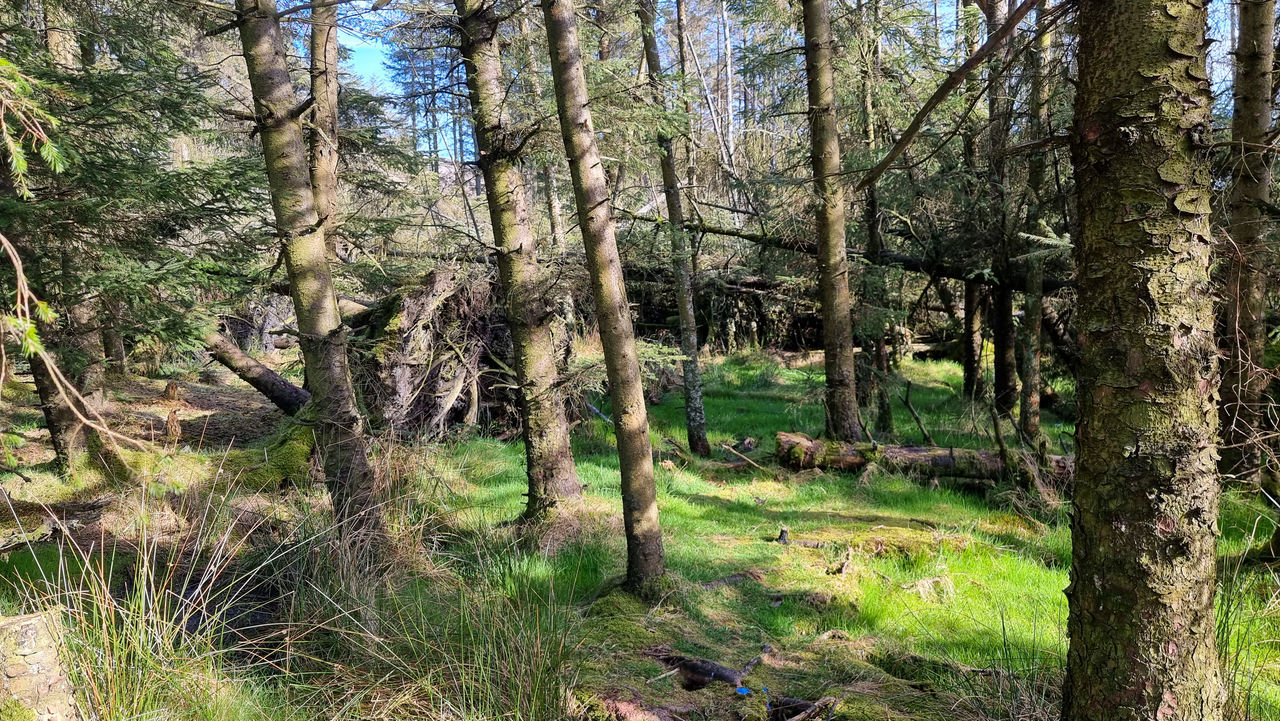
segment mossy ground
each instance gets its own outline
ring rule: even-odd
[[[518,443],[471,437],[428,448],[381,447],[378,460],[396,473],[407,506],[435,525],[439,563],[471,586],[508,594],[514,604],[556,605],[572,618],[571,685],[582,709],[617,709],[619,704],[684,709],[681,718],[753,718],[755,699],[736,695],[724,685],[685,692],[646,651],[665,644],[679,653],[741,667],[767,644],[772,650],[747,680],[788,696],[842,698],[834,719],[997,717],[964,710],[1036,704],[1049,716],[1065,653],[1064,625],[1070,542],[1066,507],[996,491],[985,499],[876,470],[860,474],[785,471],[771,461],[774,431],[821,432],[821,363],[792,363],[756,354],[712,360],[707,367],[707,412],[714,459],[690,459],[682,452],[683,412],[678,391],[650,408],[669,580],[660,601],[650,606],[609,588],[624,569],[617,466],[611,429],[590,419],[575,430],[574,451],[587,492],[582,507],[540,530],[543,543],[526,543],[507,521],[519,515],[524,499],[523,453]],[[208,498],[272,498],[279,480],[296,480],[308,494],[301,428],[287,428],[231,453],[177,449],[143,463],[144,488],[163,485],[166,495],[198,490]],[[1275,576],[1263,569],[1234,570],[1232,597],[1240,599],[1232,665],[1251,682],[1258,718],[1280,717],[1280,605]],[[912,382],[912,403],[939,445],[994,448],[988,413],[959,398],[960,370],[954,363],[906,361],[901,373]],[[1222,557],[1229,560],[1272,532],[1274,513],[1253,497],[1232,493],[1223,500]],[[881,443],[919,443],[919,433],[896,388],[891,390],[896,434]],[[67,497],[86,495],[104,483],[123,497],[137,490],[118,479],[80,480],[59,487]],[[1071,425],[1046,413],[1045,431],[1056,453],[1070,445]],[[722,448],[752,437],[759,443],[746,454],[761,467],[734,465],[740,458]],[[783,526],[793,539],[821,542],[821,547],[773,542]],[[707,588],[703,584],[735,574],[747,574],[744,581]],[[256,481],[248,485],[219,480],[218,470]],[[5,481],[15,495],[27,492],[18,481]]]

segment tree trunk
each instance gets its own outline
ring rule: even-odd
[[[1003,416],[1012,417],[1013,410],[1017,407],[1019,397],[1017,379],[1016,331],[1013,321],[1013,290],[1006,287],[997,287],[992,294],[991,318],[993,354],[993,401],[997,412]]]
[[[121,308],[118,301],[103,299],[103,325],[101,334],[104,350],[107,376],[118,378],[128,375],[128,358],[123,335],[121,331]]]
[[[511,128],[510,117],[503,111],[505,90],[499,50],[499,17],[494,6],[484,0],[454,0],[460,23],[460,49],[467,78],[479,166],[484,178],[502,288],[514,350],[514,368],[519,391],[528,485],[525,519],[543,518],[564,498],[582,495],[573,457],[563,398],[557,384],[558,374],[552,325],[553,301],[548,295],[550,288],[539,265],[537,243],[531,226],[529,193],[518,165],[523,138]]]
[[[1215,548],[1219,493],[1215,462],[1217,370],[1210,264],[1211,98],[1206,69],[1205,3],[1191,0],[1082,0],[1077,11],[1080,36],[1073,152],[1081,232],[1076,248],[1083,358],[1078,395],[1081,412],[1072,529],[1073,560],[1069,592],[1069,649],[1062,707],[1066,721],[1220,721],[1224,694],[1215,641]]]
[[[286,47],[274,0],[236,0],[241,17],[240,33],[262,142],[276,226],[282,240],[302,351],[316,415],[318,444],[336,520],[347,547],[359,564],[374,560],[384,535],[378,506],[376,474],[368,462],[363,419],[358,409],[347,363],[346,339],[333,283],[323,229],[315,206],[300,115],[286,61]]]
[[[963,370],[963,396],[970,401],[978,401],[984,393],[983,384],[982,349],[983,345],[982,318],[983,293],[981,285],[973,281],[964,281],[964,321],[961,341]]]
[[[880,265],[883,248],[883,216],[880,211],[876,184],[872,183],[865,191],[866,205],[864,214],[867,228],[866,257],[871,266],[863,269],[861,334],[865,336],[859,362],[864,371],[858,380],[860,396],[875,401],[877,409],[875,427],[878,434],[892,434],[893,418],[886,384],[889,377],[890,365],[886,339],[889,329],[888,295],[884,269]],[[873,151],[876,147],[876,116],[874,98],[874,88],[880,69],[881,44],[879,37],[879,0],[871,0],[869,16],[862,11],[860,20],[865,29],[863,41],[870,46],[863,57],[869,58],[862,85],[866,148]]]
[[[704,457],[710,456],[710,447],[706,434],[706,424],[695,312],[692,259],[689,246],[672,138],[664,132],[659,132],[657,139],[659,150],[664,196],[668,212],[667,230],[670,234],[675,277],[681,351],[684,357],[682,361],[687,439],[690,451]],[[638,9],[649,83],[657,102],[665,108],[668,104],[656,34],[656,5],[654,0],[639,0]]]
[[[793,469],[819,468],[837,470],[860,470],[872,463],[888,471],[923,477],[951,477],[987,481],[993,486],[998,481],[1009,476],[1033,477],[1039,470],[1035,461],[1013,453],[1007,459],[998,452],[951,448],[904,446],[884,446],[868,443],[847,443],[815,439],[800,433],[777,432],[777,456],[780,462]],[[1073,466],[1070,457],[1050,456],[1045,468],[1059,480],[1070,480]]]
[[[310,25],[310,78],[313,103],[309,139],[310,173],[317,215],[321,224],[330,259],[336,258],[336,239],[335,226],[337,218],[338,114],[339,79],[338,72],[338,7],[336,3],[319,3],[311,10]]]
[[[817,199],[816,226],[826,382],[826,428],[828,436],[841,441],[862,440],[861,420],[856,391],[856,371],[853,339],[847,251],[845,245],[845,206],[840,174],[840,154],[835,101],[833,60],[834,52],[827,0],[803,0],[803,15],[812,166]]]
[[[87,445],[87,428],[70,406],[75,400],[60,393],[53,376],[40,357],[31,357],[30,362],[34,382],[55,456],[55,467],[60,475],[70,474],[76,463],[85,452]]]
[[[310,399],[310,392],[296,386],[246,353],[231,339],[216,331],[211,331],[205,334],[203,341],[213,358],[266,397],[286,414],[293,417]]]
[[[1269,133],[1273,109],[1272,69],[1274,56],[1275,0],[1247,0],[1239,4],[1239,39],[1235,49],[1234,111],[1232,118],[1232,184],[1229,206],[1229,242],[1223,250],[1226,259],[1220,339],[1224,361],[1220,393],[1221,452],[1220,471],[1246,483],[1257,484],[1262,464],[1261,447],[1258,437],[1264,391],[1268,381],[1264,363],[1267,269],[1274,259],[1266,244],[1267,222],[1262,206],[1270,202],[1272,177]]]
[[[665,571],[664,556],[642,379],[617,245],[612,205],[593,128],[573,0],[542,0],[561,131],[571,171],[580,226],[603,347],[619,453],[624,527],[628,547],[627,586],[646,596]]]
[[[1010,61],[1011,44],[1006,40],[992,54],[988,66],[988,105],[989,113],[987,153],[988,164],[986,205],[988,209],[986,221],[990,224],[988,235],[994,255],[992,267],[1003,282],[994,290],[991,321],[993,353],[993,402],[998,413],[1011,418],[1018,403],[1016,336],[1013,320],[1013,290],[1005,279],[1011,267],[1008,213],[1005,185],[1006,179],[1005,155],[1012,115],[1012,103],[1004,69]],[[986,17],[988,35],[992,35],[1005,25],[1007,14],[1007,0],[989,0],[983,4]]]
[[[1039,453],[1043,454],[1043,441],[1040,426],[1041,360],[1041,336],[1043,321],[1043,260],[1037,257],[1028,259],[1024,306],[1022,366],[1020,372],[1022,383],[1020,402],[1019,423],[1024,440],[1032,445]],[[1052,31],[1045,27],[1036,39],[1030,55],[1031,101],[1029,133],[1033,141],[1046,137],[1049,125],[1049,88],[1046,71],[1052,46]],[[1045,156],[1037,152],[1029,158],[1027,181],[1031,199],[1027,214],[1028,232],[1039,235],[1039,225],[1048,193],[1045,187]],[[1042,0],[1037,9],[1037,19],[1045,18],[1049,4]],[[1027,250],[1036,251],[1034,244],[1030,244]]]

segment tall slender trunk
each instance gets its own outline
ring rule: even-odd
[[[1019,418],[1022,435],[1042,456],[1045,452],[1040,426],[1041,360],[1041,336],[1043,320],[1043,287],[1044,267],[1042,259],[1034,257],[1027,261],[1023,327],[1023,342],[1021,375],[1022,383]],[[1030,55],[1030,72],[1031,76],[1029,133],[1031,140],[1039,140],[1047,136],[1049,124],[1049,86],[1046,71],[1052,47],[1052,32],[1045,28],[1035,42]],[[1029,233],[1038,234],[1044,206],[1049,195],[1045,186],[1045,155],[1036,152],[1028,161],[1027,185],[1031,194],[1031,202],[1026,215]],[[1044,18],[1048,10],[1048,2],[1042,0],[1037,9],[1037,19]]]
[[[1229,243],[1224,250],[1226,257],[1220,342],[1224,357],[1220,410],[1222,443],[1220,471],[1248,483],[1256,483],[1263,463],[1258,435],[1267,374],[1262,370],[1266,331],[1267,269],[1275,259],[1267,246],[1268,224],[1262,206],[1270,202],[1272,175],[1269,139],[1273,109],[1272,73],[1274,56],[1275,0],[1241,0],[1239,7],[1238,41],[1235,50],[1234,110],[1232,124],[1233,163],[1229,210]]]
[[[677,170],[673,139],[661,130],[657,136],[665,202],[668,210],[668,231],[671,236],[671,248],[675,277],[683,374],[687,439],[690,451],[704,457],[711,455],[706,433],[706,421],[698,356],[699,352],[694,303],[693,270]],[[649,82],[656,101],[665,108],[668,104],[656,34],[656,3],[652,0],[639,0],[638,10]]]
[[[1010,59],[1012,45],[1007,40],[993,52],[988,67],[988,98],[989,120],[987,152],[988,160],[988,222],[990,226],[989,236],[994,253],[993,270],[1002,281],[993,292],[993,303],[991,320],[993,348],[993,396],[996,409],[1002,415],[1011,416],[1018,403],[1016,336],[1013,320],[1013,288],[1004,280],[1010,272],[1010,244],[1005,184],[1006,178],[1004,151],[1007,144],[1012,115],[1012,103],[1009,97],[1009,86],[1002,73]],[[988,0],[983,6],[986,14],[988,35],[993,34],[1005,25],[1007,14],[1007,0]]]
[[[520,404],[528,486],[525,519],[544,518],[562,499],[581,495],[582,488],[575,468],[563,398],[557,383],[558,374],[552,325],[554,310],[548,284],[539,264],[537,242],[531,226],[529,193],[518,164],[523,138],[513,129],[504,107],[505,90],[499,48],[499,17],[493,4],[484,0],[454,0],[460,23],[460,48],[468,85],[478,161],[484,180],[497,255],[499,273],[513,343],[516,379],[520,389]]]
[[[1063,706],[1066,721],[1220,721],[1224,694],[1215,641],[1215,545],[1220,490],[1215,466],[1217,366],[1211,279],[1211,92],[1206,78],[1205,3],[1191,0],[1082,0],[1079,6],[1079,68],[1073,137],[1081,234],[1076,250],[1082,354],[1068,623],[1069,648]]]
[[[964,321],[961,341],[963,356],[963,391],[965,398],[977,402],[984,394],[984,373],[981,356],[983,342],[982,307],[984,300],[981,285],[967,280],[964,285]],[[977,187],[977,127],[971,113],[961,120],[962,155],[966,172],[964,186],[967,196],[966,229],[972,236],[969,242],[978,243],[977,219],[973,216],[979,205]],[[972,55],[977,49],[977,22],[970,8],[974,6],[974,0],[964,0],[956,3],[956,44],[963,55]],[[980,81],[972,72],[965,80],[964,105],[969,108],[978,102],[981,90]]]
[[[730,169],[736,171],[736,141],[735,82],[733,64],[733,50],[731,28],[726,0],[720,0],[719,6],[720,22],[720,28],[722,36],[722,51],[724,55],[725,75],[725,126],[728,163]]]
[[[331,259],[336,257],[336,235],[334,231],[338,207],[337,189],[338,147],[338,96],[339,92],[338,59],[337,5],[332,3],[319,3],[311,10],[310,53],[310,77],[313,106],[309,138],[310,174],[318,217],[323,229],[325,243]]]
[[[542,0],[560,126],[574,186],[576,204],[603,347],[619,452],[624,528],[628,549],[627,586],[645,596],[665,571],[664,554],[658,512],[648,422],[641,375],[616,238],[613,211],[593,128],[573,0]]]
[[[276,225],[281,238],[302,351],[317,422],[317,439],[335,518],[354,560],[361,564],[375,560],[384,531],[378,506],[376,474],[368,461],[363,418],[358,409],[347,360],[346,332],[343,328],[329,262],[323,229],[316,209],[299,109],[286,62],[286,47],[274,0],[236,0],[242,20],[240,32],[263,150]]]
[[[889,321],[888,296],[884,270],[879,263],[884,247],[882,227],[883,221],[876,184],[872,183],[865,191],[866,205],[864,213],[867,226],[867,259],[871,265],[863,270],[863,314],[870,322],[862,323],[863,331],[867,336],[864,342],[861,363],[867,370],[859,379],[860,385],[864,377],[870,388],[858,387],[864,397],[874,399],[877,409],[875,426],[878,433],[891,434],[894,428],[892,411],[886,383],[889,377],[890,367],[887,339],[890,326]],[[865,69],[862,89],[865,121],[864,136],[867,148],[873,151],[877,144],[874,87],[880,69],[881,47],[879,36],[880,0],[870,0],[870,13],[860,18],[867,31],[864,40],[870,45],[865,54],[869,63]]]
[[[816,218],[820,293],[826,376],[826,433],[836,440],[857,441],[863,439],[856,391],[856,375],[846,243],[844,194],[840,176],[840,154],[834,91],[834,53],[827,0],[803,0],[803,18],[812,168],[817,199]]]

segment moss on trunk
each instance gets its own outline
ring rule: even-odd
[[[1076,248],[1082,364],[1078,394],[1081,412],[1072,529],[1073,558],[1069,599],[1067,676],[1064,692],[1064,719],[1075,721],[1105,718],[1121,721],[1215,721],[1222,718],[1223,692],[1214,637],[1215,549],[1219,496],[1215,449],[1217,368],[1210,275],[1210,95],[1206,72],[1205,3],[1195,0],[1083,0],[1079,8],[1079,78],[1073,138],[1081,234]]]

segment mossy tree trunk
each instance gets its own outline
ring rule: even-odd
[[[1226,257],[1220,342],[1224,361],[1220,394],[1221,450],[1220,471],[1248,483],[1257,483],[1262,465],[1261,445],[1258,439],[1264,392],[1269,377],[1263,368],[1267,279],[1266,270],[1275,258],[1267,247],[1268,225],[1262,206],[1270,202],[1272,178],[1270,140],[1274,88],[1272,82],[1274,51],[1272,40],[1276,22],[1274,0],[1245,0],[1239,3],[1239,33],[1235,54],[1234,109],[1232,120],[1232,183],[1229,205],[1229,238],[1223,252]]]
[[[274,0],[236,0],[241,19],[240,34],[254,100],[256,120],[262,142],[276,226],[281,237],[301,346],[317,424],[317,441],[336,520],[347,547],[358,564],[373,561],[383,540],[382,521],[378,506],[376,474],[368,461],[363,419],[357,407],[347,359],[346,338],[330,268],[321,216],[317,213],[300,113],[286,62],[286,47]]]
[[[803,0],[803,18],[812,170],[815,188],[817,249],[826,389],[826,433],[836,440],[855,441],[862,439],[862,427],[856,391],[856,373],[845,227],[846,210],[840,171],[840,152],[835,102],[834,73],[834,49],[827,0]]]
[[[602,340],[619,453],[624,527],[628,547],[627,584],[634,591],[647,594],[665,571],[664,552],[658,514],[649,429],[642,379],[617,245],[613,209],[592,122],[573,0],[540,0],[544,15],[561,132],[568,158],[598,324]]]
[[[310,77],[313,102],[309,138],[310,173],[317,213],[324,233],[325,242],[331,259],[336,257],[336,225],[338,206],[338,102],[339,88],[338,65],[338,4],[330,2],[316,4],[311,11],[310,24]]]
[[[1216,469],[1217,365],[1210,272],[1211,98],[1206,69],[1206,4],[1197,0],[1082,0],[1079,6],[1079,78],[1072,138],[1081,234],[1076,250],[1082,361],[1079,383],[1080,419],[1072,533],[1073,560],[1069,593],[1069,648],[1063,706],[1066,721],[1217,721],[1223,717],[1224,693],[1215,641],[1215,548],[1219,493]]]
[[[657,137],[665,203],[668,211],[667,229],[671,237],[672,258],[675,274],[680,344],[683,357],[682,363],[687,439],[690,451],[704,457],[710,456],[710,446],[707,439],[702,380],[699,364],[699,346],[695,312],[692,256],[684,223],[685,219],[672,136],[660,131]],[[654,0],[639,0],[637,13],[640,21],[648,80],[656,100],[664,109],[668,107],[667,96],[656,32],[656,4]]]
[[[479,165],[484,177],[502,290],[514,349],[514,368],[519,389],[528,486],[525,518],[542,518],[564,498],[582,495],[572,453],[563,398],[557,385],[558,374],[552,325],[554,317],[553,299],[548,296],[550,288],[539,265],[537,243],[531,226],[529,193],[517,163],[524,140],[513,128],[503,106],[505,90],[499,48],[499,14],[488,0],[454,0],[460,23],[460,48],[467,79]]]

